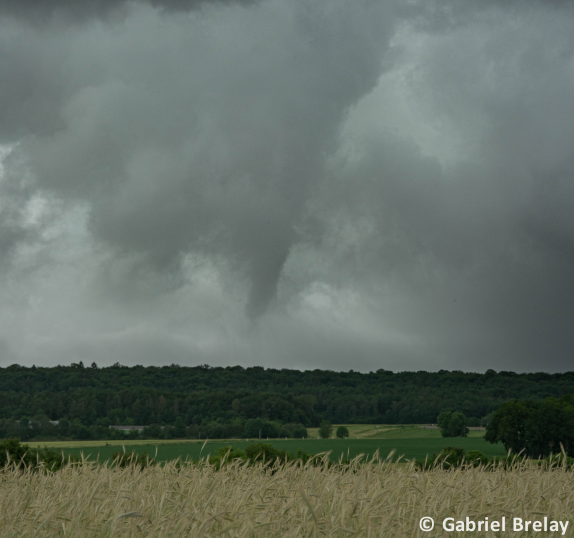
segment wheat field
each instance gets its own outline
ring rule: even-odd
[[[574,505],[572,473],[562,469],[546,469],[535,466],[518,466],[513,470],[490,471],[479,468],[417,472],[411,464],[398,465],[387,461],[361,464],[356,460],[349,465],[317,466],[292,464],[267,468],[261,465],[250,466],[236,461],[218,470],[206,463],[189,465],[172,462],[162,466],[115,468],[87,463],[69,465],[55,473],[7,468],[0,472],[0,536],[141,537],[351,537],[380,537],[447,536],[441,525],[442,518],[491,518],[511,517],[568,519]],[[429,515],[437,521],[434,531],[423,533],[419,528],[419,519]],[[502,533],[463,533],[456,536],[498,536]],[[504,536],[530,536],[506,530]]]

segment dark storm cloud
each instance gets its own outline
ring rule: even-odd
[[[369,216],[370,220],[359,241],[347,242],[332,229],[325,240],[328,244],[339,243],[341,252],[330,253],[339,271],[326,273],[323,279],[336,285],[334,278],[360,282],[356,286],[368,289],[381,280],[392,287],[380,299],[392,303],[399,297],[399,306],[392,310],[393,323],[426,342],[426,349],[419,350],[434,364],[454,355],[462,369],[500,368],[501,362],[514,370],[567,369],[574,340],[568,328],[574,318],[574,234],[571,230],[571,219],[567,226],[554,220],[557,209],[571,199],[571,187],[552,187],[552,208],[543,208],[539,195],[540,177],[525,178],[521,185],[527,194],[505,192],[504,171],[460,165],[442,173],[434,160],[421,156],[410,144],[388,141],[369,153],[370,157],[350,167],[340,180],[356,222]],[[331,205],[324,209],[327,218],[332,219]],[[540,363],[541,357],[552,357],[551,363]],[[384,180],[375,179],[382,173],[386,174]]]
[[[0,143],[14,144],[1,184],[0,249],[21,262],[42,264],[41,282],[14,273],[8,295],[12,308],[2,319],[12,333],[0,334],[13,357],[37,352],[96,360],[99,355],[135,362],[184,362],[189,355],[197,362],[340,368],[368,369],[471,369],[559,370],[567,368],[574,341],[569,325],[574,317],[573,121],[574,47],[572,11],[567,3],[515,2],[358,3],[265,0],[238,10],[216,1],[182,14],[199,2],[86,3],[37,3],[51,22],[40,26],[23,23],[41,16],[25,3],[3,4],[0,43]],[[83,25],[58,25],[61,20],[91,22]],[[33,348],[25,334],[39,335]]]
[[[422,157],[415,146],[392,138],[375,138],[340,181],[348,186],[347,195],[356,208],[350,213],[358,218],[371,217],[371,227],[361,248],[354,245],[349,274],[361,271],[365,283],[379,270],[403,298],[411,298],[413,304],[400,324],[429,343],[427,354],[453,356],[455,348],[459,363],[467,368],[504,363],[515,369],[569,369],[574,338],[568,328],[574,318],[574,223],[571,206],[574,195],[574,162],[572,158],[574,69],[572,29],[573,19],[539,6],[515,19],[512,27],[503,22],[504,11],[494,10],[427,41],[417,69],[410,72],[412,90],[426,102],[430,118],[454,124],[453,143],[464,140],[470,149],[450,158],[460,162],[439,167],[434,159]]]
[[[22,149],[30,155],[41,185],[64,198],[89,201],[92,207],[91,231],[121,253],[136,253],[158,271],[178,271],[182,256],[191,250],[225,255],[247,276],[251,290],[247,308],[253,318],[263,313],[274,298],[280,273],[296,235],[294,225],[300,218],[311,187],[321,179],[324,157],[336,140],[338,128],[348,108],[375,85],[390,32],[381,8],[370,7],[362,12],[340,2],[329,8],[307,8],[298,3],[289,8],[272,6],[222,19],[223,32],[211,36],[203,33],[198,21],[188,21],[189,33],[166,34],[157,30],[154,12],[140,10],[138,25],[119,35],[100,27],[82,34],[82,60],[94,68],[83,67],[65,87],[77,86],[77,90],[60,104],[59,121],[67,127],[22,143]],[[114,55],[100,57],[87,49],[90,40],[107,42]],[[272,39],[268,28],[252,32],[253,25],[270,17],[277,20]],[[79,61],[74,50],[67,50],[66,66]],[[376,15],[371,22],[367,19],[369,11]]]

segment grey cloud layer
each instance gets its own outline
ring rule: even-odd
[[[344,112],[376,83],[381,58],[389,32],[378,8],[370,28],[365,28],[367,16],[339,3],[329,10],[264,6],[256,13],[242,12],[230,20],[221,15],[219,32],[212,36],[201,30],[201,21],[177,24],[175,32],[166,34],[151,10],[141,10],[139,20],[129,22],[127,31],[117,35],[100,26],[81,35],[81,59],[102,73],[78,90],[62,105],[60,121],[67,127],[23,143],[22,150],[33,158],[35,172],[44,186],[64,198],[88,199],[93,206],[91,228],[97,237],[127,253],[143,253],[156,270],[177,270],[181,255],[191,249],[223,252],[247,271],[252,290],[248,309],[252,316],[263,312],[273,297],[280,272],[295,236],[294,225],[300,218],[310,187],[321,178],[322,161],[336,134]],[[262,24],[268,16],[284,21],[271,34],[267,28],[253,32],[260,16]],[[109,54],[103,57],[95,44],[106,41]],[[75,51],[71,51],[67,62],[77,62]]]
[[[0,243],[4,260],[30,259],[48,275],[37,293],[71,322],[69,328],[50,328],[39,305],[26,331],[51,335],[50,357],[118,353],[130,361],[154,362],[164,349],[169,360],[228,363],[256,361],[275,365],[344,368],[356,357],[354,368],[565,369],[574,341],[568,326],[573,314],[574,221],[571,211],[574,171],[573,157],[574,24],[568,7],[526,2],[508,9],[500,3],[423,3],[409,8],[376,2],[276,2],[268,0],[240,10],[209,2],[199,11],[158,10],[146,2],[132,3],[121,19],[88,19],[108,12],[106,3],[84,3],[83,25],[33,27],[9,18],[0,23],[0,113],[0,143],[19,143],[7,160],[1,188]],[[49,206],[33,226],[22,220],[39,197]],[[85,219],[54,228],[58,216],[83,207]],[[34,350],[3,334],[6,349]],[[53,2],[44,9],[66,11],[71,3]],[[84,239],[65,239],[75,225]],[[16,4],[3,3],[0,10],[16,14]],[[37,275],[20,277],[23,291]],[[82,289],[93,297],[82,306]],[[90,249],[77,256],[82,240]],[[19,16],[30,12],[19,2]],[[117,332],[102,319],[115,320]],[[20,305],[22,316],[33,307]]]
[[[169,11],[183,12],[198,8],[207,3],[212,3],[226,5],[234,4],[243,5],[248,5],[258,0],[88,0],[84,1],[68,0],[46,0],[39,2],[35,0],[1,0],[0,5],[0,15],[16,18],[37,24],[43,24],[55,20],[66,23],[75,22],[84,22],[93,18],[97,18],[105,20],[112,20],[117,17],[124,17],[129,9],[138,4],[146,4]]]

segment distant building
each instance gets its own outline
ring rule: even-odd
[[[59,421],[57,421],[49,420],[48,422],[53,425],[57,426],[59,425]],[[30,420],[28,425],[29,429],[32,429],[33,427],[33,420]],[[15,420],[14,422],[19,425],[20,425],[20,420]]]
[[[142,431],[145,427],[146,426],[136,425],[130,425],[124,426],[126,425],[112,425],[108,427],[111,429],[115,429],[125,431],[129,431],[133,430]]]

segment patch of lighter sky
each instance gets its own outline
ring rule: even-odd
[[[408,23],[404,23],[397,31],[391,40],[383,72],[375,88],[358,102],[349,113],[342,131],[343,150],[348,157],[361,159],[361,140],[366,137],[389,134],[403,139],[411,139],[419,148],[423,155],[436,158],[442,166],[454,165],[473,153],[479,141],[480,132],[463,131],[447,115],[437,112],[428,96],[424,76],[425,56],[437,37],[418,32]]]
[[[395,316],[405,306],[397,296],[387,295],[381,307],[381,297],[369,298],[361,291],[348,288],[337,289],[333,286],[320,282],[314,282],[301,295],[297,306],[293,305],[290,309],[291,316],[310,326],[315,326],[318,331],[322,331],[352,334],[356,338],[367,343],[379,343],[398,348],[409,348],[422,346],[422,342],[410,332],[406,331],[393,322],[393,311]]]
[[[28,201],[22,212],[22,226],[26,228],[33,228],[37,226],[41,223],[42,219],[49,211],[49,203],[47,199],[39,194],[34,194]]]
[[[218,262],[198,254],[191,254],[185,257],[182,268],[186,275],[187,282],[182,288],[157,300],[157,313],[163,321],[162,325],[178,342],[187,342],[205,353],[213,353],[224,347],[235,347],[240,334],[248,329],[248,321],[244,315],[244,305],[245,297],[228,282],[234,277],[228,273],[228,269],[223,261]]]

